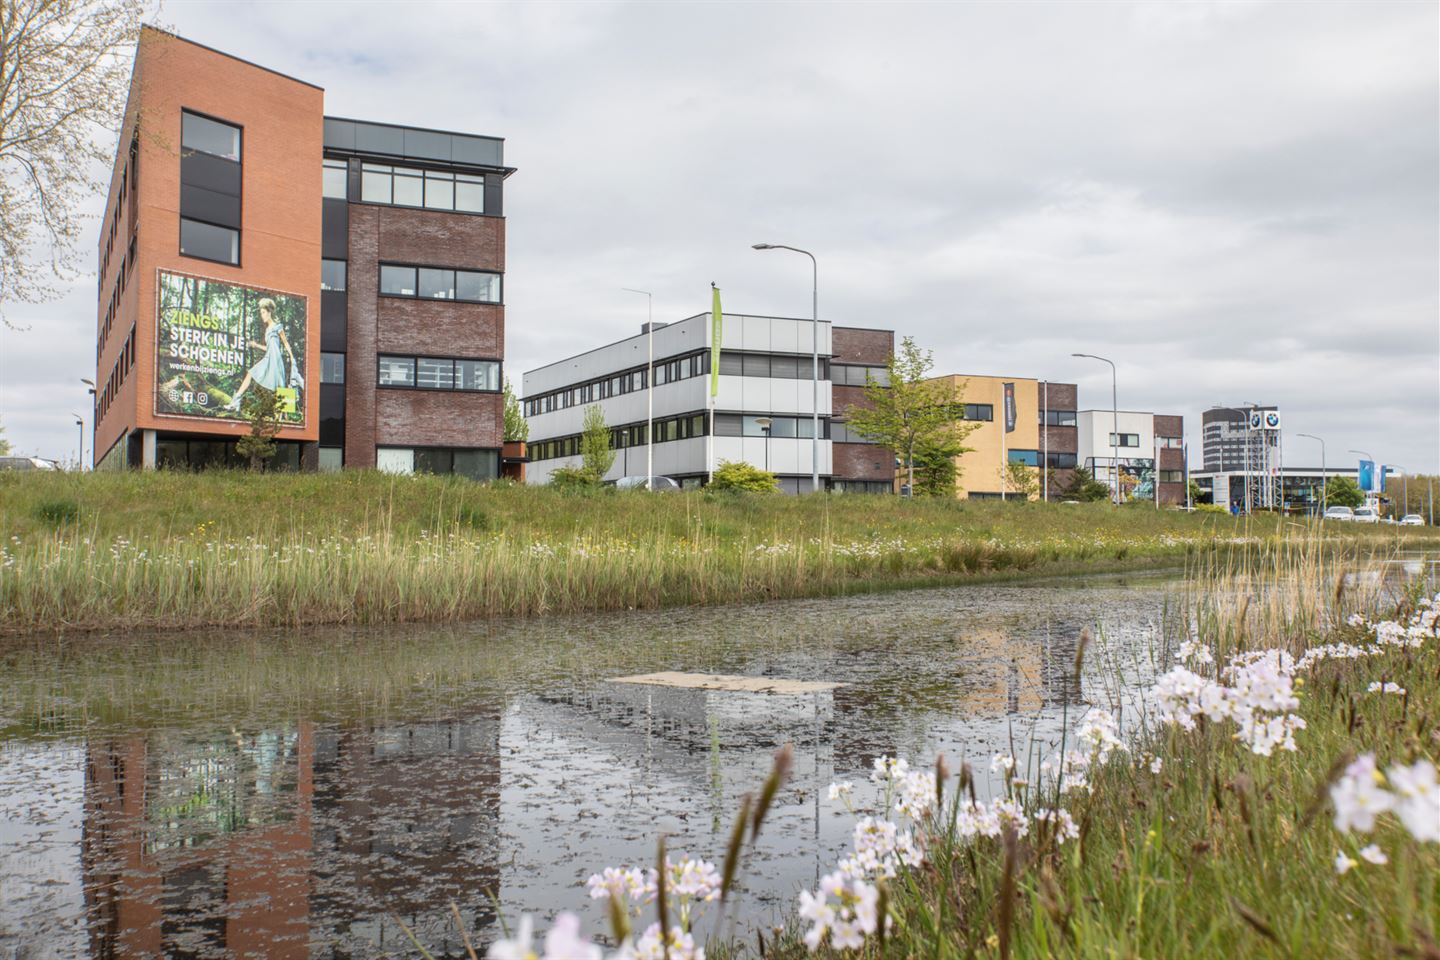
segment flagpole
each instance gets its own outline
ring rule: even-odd
[[[714,468],[715,417],[720,373],[719,369],[723,326],[723,317],[718,287],[712,281],[712,298],[710,340],[710,374],[709,409],[710,418],[707,449],[707,484],[713,482]]]

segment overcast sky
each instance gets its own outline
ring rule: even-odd
[[[620,288],[651,289],[657,321],[707,310],[710,281],[721,285],[726,311],[809,316],[809,261],[789,253],[751,251],[757,240],[807,247],[819,257],[821,316],[838,324],[889,327],[934,350],[937,371],[1079,381],[1082,407],[1109,407],[1109,368],[1068,355],[1080,350],[1116,360],[1121,408],[1182,414],[1197,464],[1200,413],[1212,404],[1277,403],[1285,413],[1287,464],[1318,463],[1318,446],[1295,432],[1323,435],[1332,465],[1356,447],[1417,472],[1440,469],[1440,6],[1434,3],[645,3],[213,3],[172,0],[163,17],[181,35],[324,86],[328,114],[505,136],[508,180],[507,369],[509,375],[639,330],[646,301]],[[7,309],[29,332],[0,331],[0,423],[20,451],[74,459],[77,413],[90,414],[80,376],[94,376],[95,278],[85,276],[62,303]]]

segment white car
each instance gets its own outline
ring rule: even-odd
[[[656,492],[667,491],[677,491],[681,489],[679,484],[672,478],[656,475],[649,479],[649,489]],[[616,489],[627,490],[642,490],[647,488],[647,476],[626,476],[618,479],[615,483]]]
[[[1368,507],[1359,507],[1354,512],[1353,521],[1360,523],[1369,523],[1373,524],[1378,523],[1380,518],[1376,509]]]
[[[1330,506],[1324,513],[1323,518],[1327,520],[1346,521],[1350,521],[1355,519],[1355,512],[1350,507],[1344,506]]]
[[[1424,518],[1418,514],[1407,514],[1398,522],[1402,525],[1413,526],[1425,526]]]

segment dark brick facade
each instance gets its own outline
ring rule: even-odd
[[[873,444],[832,443],[832,476],[838,480],[894,481],[894,454],[887,449]],[[883,365],[889,362],[894,350],[894,331],[885,330],[842,327],[832,327],[832,362],[874,365]],[[832,385],[832,409],[834,417],[843,420],[847,408],[864,404],[864,388],[855,386],[836,386]]]
[[[1178,415],[1154,415],[1154,424],[1155,437],[1175,437],[1184,438],[1183,417]],[[1184,449],[1180,448],[1162,448],[1159,452],[1158,470],[1185,470]],[[1159,487],[1160,501],[1167,504],[1183,504],[1186,500],[1185,482],[1179,482],[1161,483]]]
[[[1078,389],[1076,384],[1048,382],[1039,385],[1040,411],[1053,410],[1078,412]],[[1078,450],[1078,426],[1054,426],[1042,424],[1040,428],[1042,449],[1048,453],[1063,453],[1076,454]],[[1063,491],[1072,483],[1074,473],[1073,469],[1052,468],[1047,471],[1048,481],[1043,484],[1042,493],[1048,492],[1049,500],[1064,499]]]
[[[504,359],[504,306],[379,297],[378,265],[387,262],[503,272],[505,257],[503,218],[351,203],[349,211],[349,251],[345,451],[346,467],[374,467],[376,445],[499,448],[503,431],[503,405],[500,395],[416,390],[377,389],[377,354],[386,353],[493,359]]]

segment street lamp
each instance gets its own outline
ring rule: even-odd
[[[1320,443],[1321,453],[1322,493],[1321,503],[1322,519],[1324,511],[1328,505],[1328,479],[1326,471],[1325,442],[1321,437],[1306,433],[1297,433],[1298,436],[1316,440]]]
[[[654,387],[653,312],[653,297],[651,292],[630,288],[622,288],[623,291],[647,296],[647,349],[648,353],[647,370],[647,429],[646,438],[647,479],[646,490],[653,490],[653,391]]]
[[[75,418],[75,422],[78,428],[78,437],[77,470],[83,472],[83,435],[84,421],[81,415],[72,413],[71,416]]]
[[[95,414],[97,410],[97,392],[95,382],[87,378],[80,378],[80,382],[87,385],[87,391],[92,399],[92,429],[98,428],[98,418]],[[94,467],[95,451],[95,444],[92,438],[92,471]]]
[[[812,260],[812,492],[820,492],[819,468],[819,438],[820,434],[818,408],[818,265],[813,254],[808,251],[795,247],[782,244],[757,243],[751,245],[754,250],[787,250],[805,255]]]
[[[1083,353],[1072,353],[1072,357],[1094,359],[1102,361],[1110,365],[1112,370],[1112,473],[1114,484],[1114,499],[1116,504],[1120,504],[1120,485],[1118,449],[1119,434],[1118,427],[1118,380],[1114,362],[1106,358],[1095,355]]]
[[[762,430],[764,438],[764,447],[765,451],[764,456],[764,469],[768,474],[768,443],[773,423],[772,417],[761,416],[755,418],[756,425]]]

